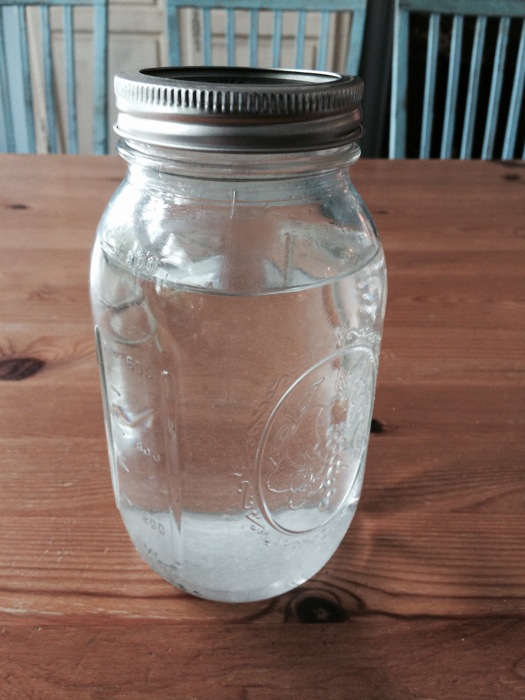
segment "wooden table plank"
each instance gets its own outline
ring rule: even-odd
[[[464,699],[510,700],[525,697],[525,172],[523,163],[415,161],[364,161],[353,168],[354,178],[380,229],[389,267],[389,301],[375,411],[377,433],[372,434],[363,497],[352,527],[335,556],[316,577],[297,590],[270,601],[230,606],[199,600],[172,588],[143,564],[127,538],[112,499],[87,289],[90,250],[98,218],[125,169],[119,158],[0,156],[0,360],[35,359],[43,364],[33,376],[30,365],[10,367],[24,379],[0,382],[0,699],[37,698],[255,698]]]
[[[4,697],[15,698],[23,686],[28,696],[46,700],[87,699],[136,700],[140,698],[200,700],[272,700],[277,697],[289,700],[368,698],[372,700],[405,700],[409,698],[451,700],[462,698],[489,700],[500,697],[512,700],[523,698],[525,626],[513,618],[454,620],[367,618],[357,616],[350,624],[320,625],[227,625],[178,624],[175,633],[172,625],[155,623],[124,625],[57,624],[26,628],[18,626],[0,627],[6,648]],[[28,663],[33,673],[28,679]]]

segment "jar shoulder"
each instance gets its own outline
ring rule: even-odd
[[[288,183],[265,185],[262,192],[239,183],[229,183],[215,189],[214,197],[184,188],[165,190],[125,180],[114,194],[99,224],[97,242],[115,263],[133,271],[156,276],[164,283],[183,286],[210,287],[235,292],[262,292],[320,283],[358,271],[381,252],[381,244],[371,217],[362,199],[348,180],[333,187],[290,187]]]

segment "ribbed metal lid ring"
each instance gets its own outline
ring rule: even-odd
[[[338,147],[356,141],[361,135],[361,103],[364,82],[358,77],[326,72],[240,68],[187,67],[183,68],[155,68],[118,74],[115,79],[116,104],[119,112],[115,130],[122,138],[154,145],[195,150],[239,152],[287,152]]]

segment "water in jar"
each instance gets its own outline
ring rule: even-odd
[[[339,545],[355,513],[361,489],[374,393],[384,294],[384,259],[380,249],[359,269],[316,283],[298,284],[286,290],[233,293],[216,284],[218,261],[207,261],[207,267],[182,280],[168,278],[143,259],[139,269],[115,260],[110,246],[97,245],[92,266],[100,281],[93,304],[114,490],[122,517],[136,549],[158,574],[185,591],[211,599],[240,602],[271,597],[299,585],[321,569]]]

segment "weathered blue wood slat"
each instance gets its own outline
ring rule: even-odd
[[[74,29],[74,8],[84,6],[93,8],[93,119],[92,152],[97,154],[108,153],[108,120],[107,31],[107,0],[0,0],[0,19],[7,10],[17,11],[12,25],[17,31],[15,50],[11,49],[8,57],[5,46],[0,46],[0,83],[8,65],[9,69],[6,84],[1,86],[2,96],[1,131],[7,131],[14,122],[16,128],[13,138],[0,140],[0,150],[36,152],[35,123],[36,102],[32,93],[33,82],[29,58],[29,42],[26,9],[31,6],[38,9],[41,51],[39,62],[42,71],[45,108],[45,127],[46,149],[50,152],[57,152],[64,147],[67,152],[77,153],[79,149],[78,112],[76,101],[76,59]],[[66,126],[65,143],[61,144],[58,134],[57,77],[59,73],[55,68],[55,62],[63,59],[63,69],[59,72],[64,74],[66,102],[64,115]],[[56,55],[53,50],[50,17],[51,9],[63,7],[61,28],[63,34],[64,52]],[[22,101],[13,98],[14,93],[23,95]],[[2,109],[5,102],[9,107]]]
[[[8,39],[11,43],[0,48],[0,56],[12,55],[14,51],[19,57],[19,79],[13,86],[14,78],[11,62],[3,61],[2,70],[6,76],[1,78],[2,86],[2,124],[9,134],[9,140],[0,140],[0,151],[16,152],[18,138],[23,140],[25,148],[31,152],[35,152],[35,127],[29,58],[25,10],[23,6],[0,8],[0,20],[5,13],[9,13],[8,19],[9,35],[5,35],[0,28],[0,38]],[[16,126],[13,119],[13,106],[16,102],[16,96],[12,93],[18,89],[18,98],[21,98],[21,114],[16,116]],[[6,70],[10,67],[9,76]]]
[[[14,129],[10,106],[7,66],[6,61],[0,59],[0,116],[1,120],[0,137],[0,146],[3,152],[8,151],[13,151],[15,144]],[[6,50],[4,38],[4,28],[3,13],[0,11],[0,57],[6,56]]]
[[[108,0],[94,0],[93,63],[93,154],[104,154],[108,152],[109,135],[108,130],[108,10]]]
[[[440,15],[432,12],[429,22],[424,95],[423,102],[423,116],[420,143],[420,158],[428,158],[430,154],[431,137],[432,131],[434,112],[435,88],[436,80],[439,39]]]
[[[458,92],[461,60],[462,39],[463,31],[463,16],[455,16],[453,22],[447,84],[444,120],[440,157],[443,158],[450,158],[452,153],[452,144],[454,133]]]
[[[304,64],[305,39],[306,31],[306,19],[307,15],[305,11],[299,11],[297,19],[296,46],[296,55],[295,68],[300,69]]]
[[[351,21],[351,27],[349,40],[350,44],[348,50],[346,66],[346,74],[357,75],[359,72],[359,66],[361,58],[365,28],[366,12],[366,7],[359,7],[355,6],[353,10]]]
[[[167,34],[170,38],[168,49],[168,63],[171,65],[179,65],[181,61],[181,55],[180,34],[178,30],[179,25],[178,14],[178,7],[172,4],[168,4],[166,8],[166,26]]]
[[[516,69],[515,73],[505,136],[503,147],[502,158],[507,159],[512,158],[515,148],[520,110],[524,100],[525,86],[525,18],[522,23],[521,34],[516,64]],[[525,158],[525,143],[522,158]]]
[[[250,44],[250,66],[255,68],[258,64],[258,38],[259,32],[258,21],[259,17],[258,13],[256,9],[252,9],[250,12],[250,36],[249,40]]]
[[[393,60],[392,67],[392,91],[390,117],[389,158],[404,158],[406,154],[407,125],[406,106],[408,95],[408,53],[407,49],[409,38],[409,12],[399,9],[394,18]]]
[[[64,56],[66,75],[67,115],[67,127],[68,153],[77,154],[79,149],[78,140],[76,97],[75,60],[73,10],[71,6],[63,7]]]
[[[44,77],[45,101],[45,106],[47,126],[47,150],[51,153],[58,153],[57,125],[58,126],[55,102],[55,93],[54,70],[52,54],[50,20],[48,6],[40,6],[40,12],[42,47],[42,61]]]
[[[321,70],[325,69],[327,64],[327,59],[330,25],[330,13],[324,10],[321,14],[321,20],[319,37],[320,39],[317,56],[316,70]]]
[[[281,47],[282,25],[282,11],[277,8],[274,12],[273,36],[272,41],[272,66],[280,66],[281,60]]]
[[[490,91],[488,112],[482,150],[482,159],[489,159],[493,157],[494,144],[496,136],[497,123],[500,103],[507,45],[510,26],[510,17],[500,19]]]
[[[19,6],[16,8],[18,17],[20,56],[21,56],[21,73],[22,79],[23,105],[25,116],[26,133],[25,133],[28,150],[32,152],[36,150],[36,144],[35,123],[31,82],[29,51],[28,43],[25,39],[27,32],[26,20],[24,7]]]
[[[460,159],[467,159],[471,158],[476,112],[478,101],[483,50],[485,42],[487,20],[486,16],[477,17],[472,51],[465,113],[462,136],[460,154]]]
[[[235,57],[235,11],[231,8],[227,9],[226,37],[227,49],[228,63],[231,65],[235,65],[236,62]]]
[[[28,149],[31,153],[36,150],[36,141],[35,122],[31,84],[31,77],[29,51],[28,42],[24,40],[27,35],[27,30],[25,14],[25,7],[17,6],[19,31],[19,42],[21,50],[21,63],[22,89],[24,97],[24,105],[26,129],[26,138]]]
[[[211,14],[209,8],[204,8],[203,13],[203,18],[202,33],[203,31],[202,41],[204,53],[204,62],[207,66],[212,64],[211,46]]]

